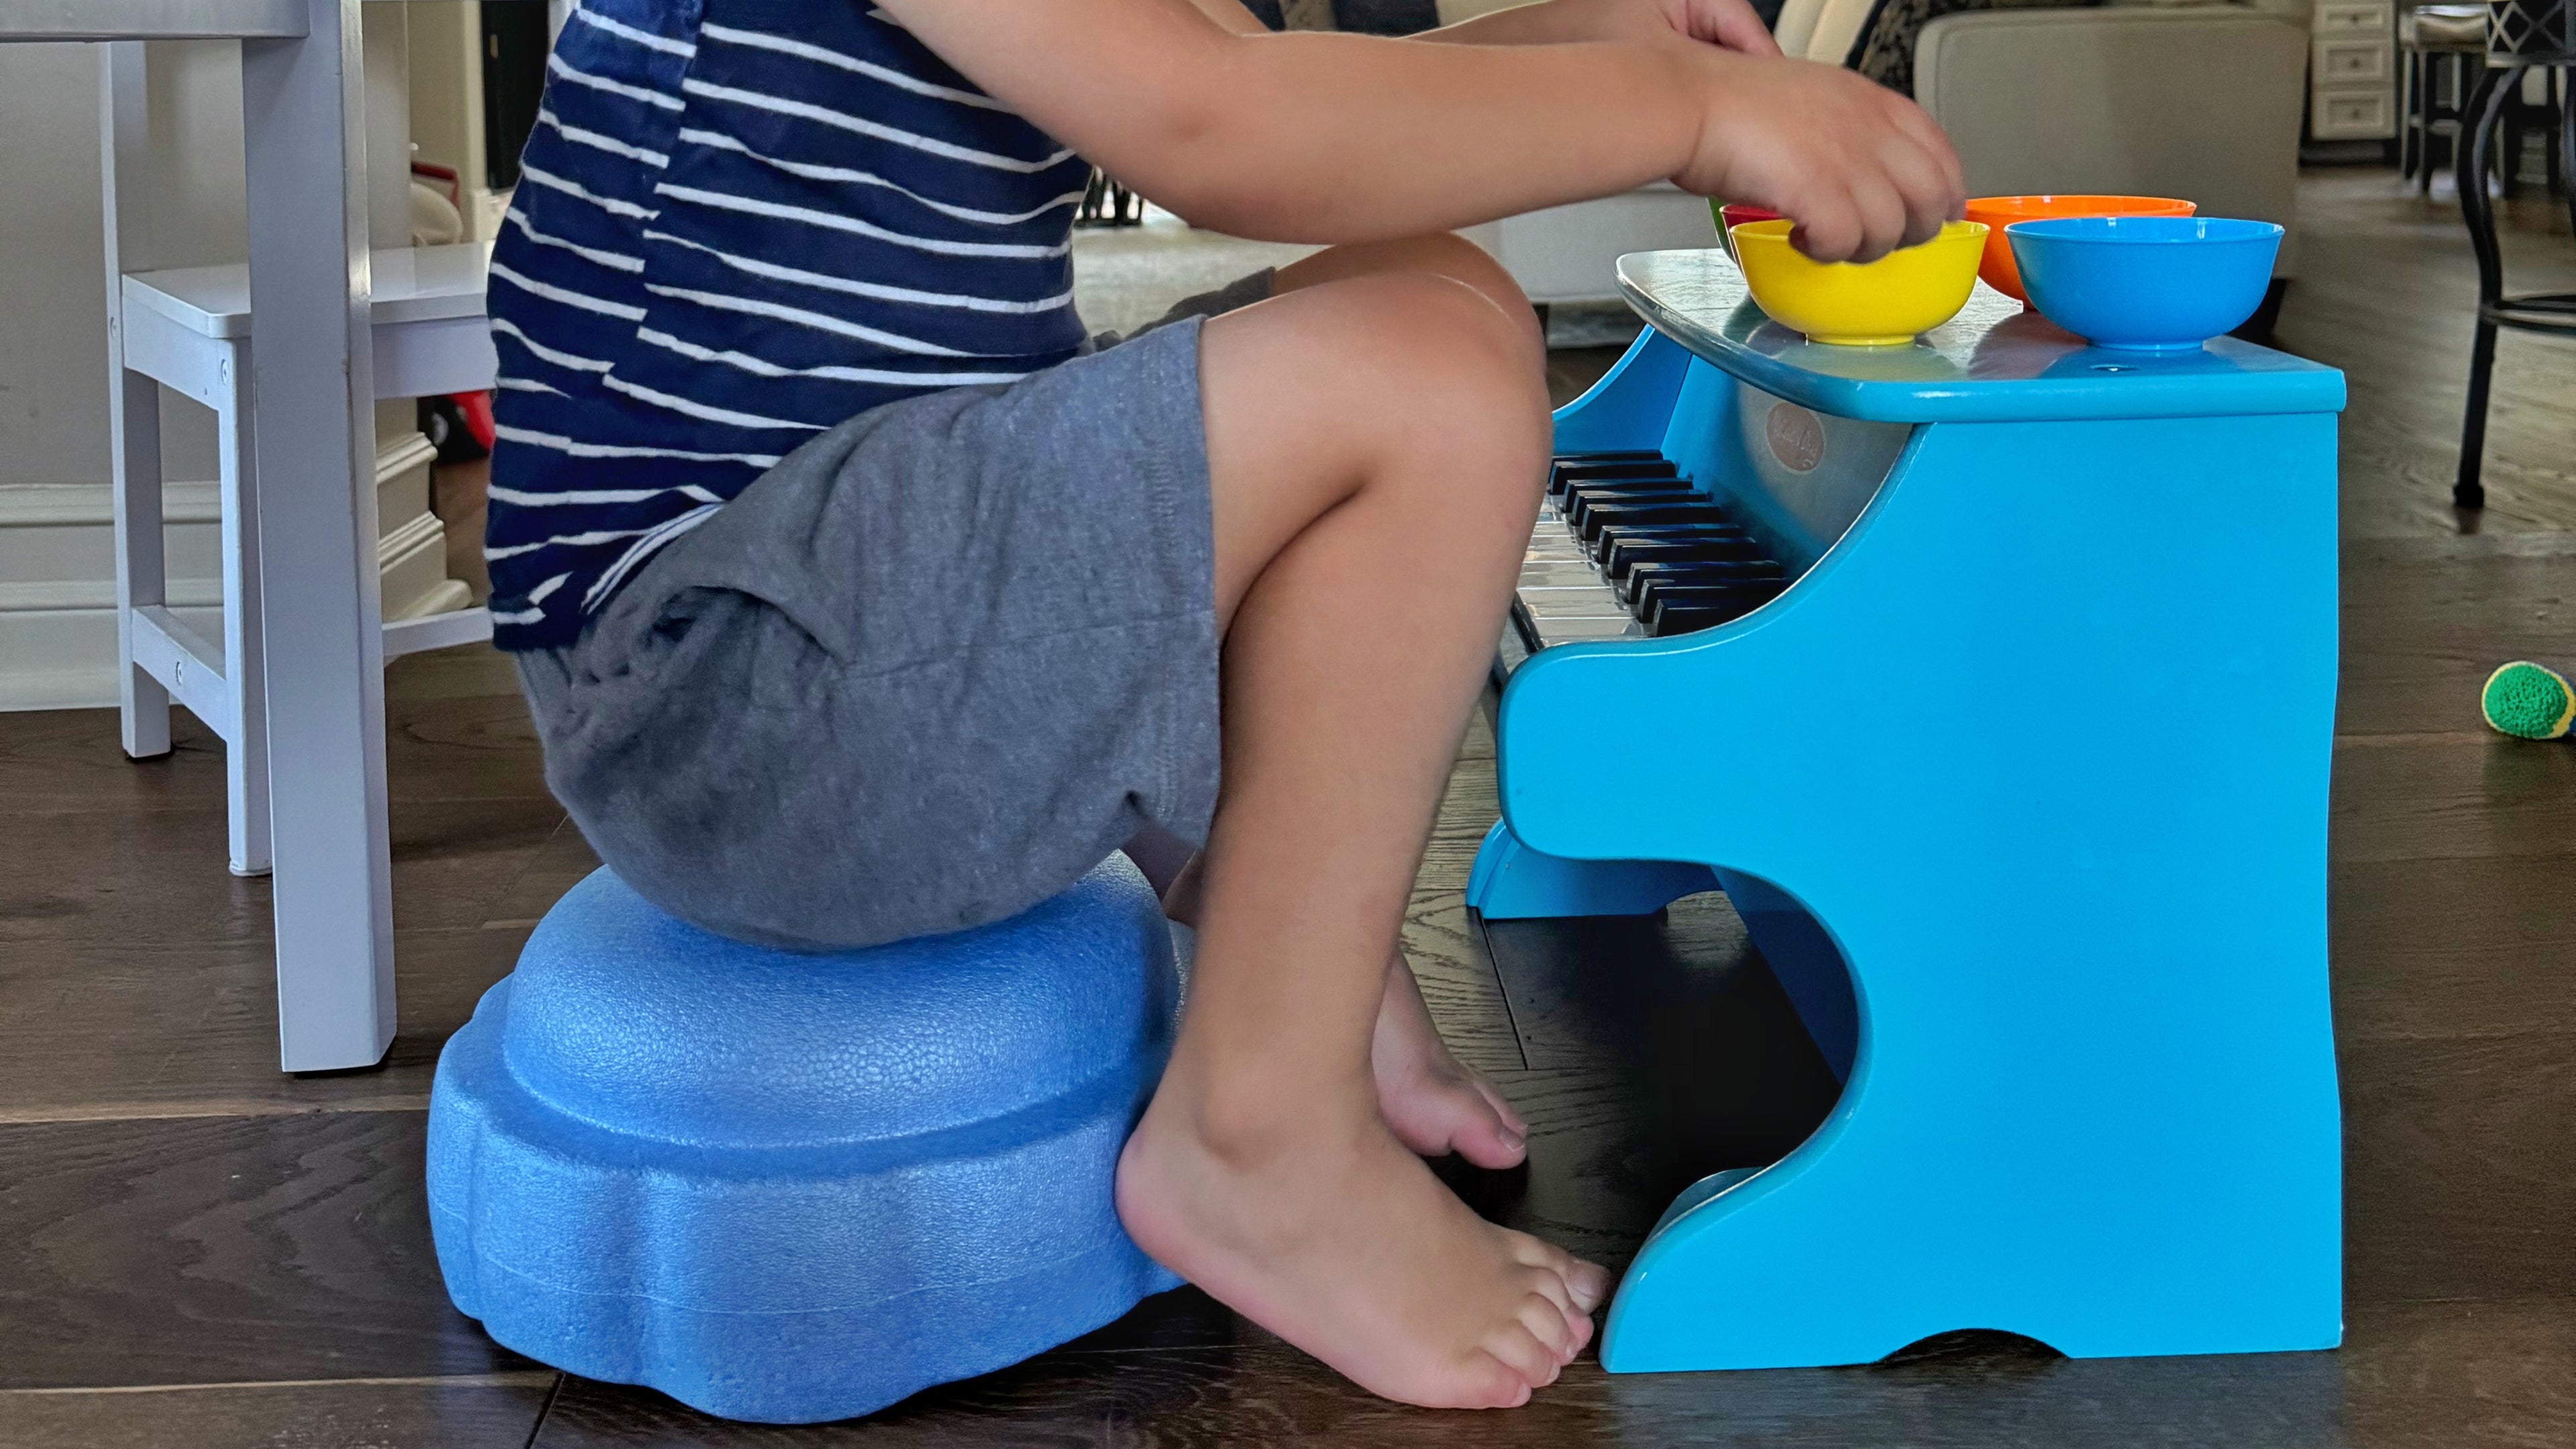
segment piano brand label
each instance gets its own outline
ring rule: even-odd
[[[1812,471],[1821,463],[1825,449],[1825,435],[1821,420],[1811,410],[1787,401],[1778,401],[1770,408],[1765,425],[1765,435],[1768,448],[1777,463],[1793,472],[1804,473]]]

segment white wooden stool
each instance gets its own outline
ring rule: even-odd
[[[129,756],[146,757],[170,750],[167,710],[174,697],[227,742],[229,855],[236,875],[267,874],[271,865],[266,697],[259,612],[261,563],[250,420],[252,317],[245,265],[127,273],[121,285],[123,440],[114,474],[123,739]],[[486,327],[484,294],[489,244],[374,251],[371,314],[376,397],[409,398],[490,388],[497,361]],[[158,388],[165,386],[212,410],[217,416],[223,621],[221,642],[207,640],[168,608],[163,550]],[[382,624],[384,658],[490,638],[489,613],[479,606]]]

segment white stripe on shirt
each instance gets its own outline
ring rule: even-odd
[[[685,94],[735,103],[832,126],[938,156],[1020,174],[1032,174],[1056,166],[1075,155],[1068,147],[1033,162],[983,151],[873,122],[850,114],[799,101],[731,87],[721,86],[692,77],[682,81]]]
[[[953,242],[898,233],[849,216],[667,183],[656,186],[656,194],[720,209],[806,223],[941,255],[1042,260],[1063,256],[1070,250],[1070,241],[1054,247],[1012,243],[983,243]]]
[[[766,469],[781,461],[778,455],[684,450],[645,446],[587,443],[561,435],[498,425],[494,431],[499,439],[542,447],[575,457],[599,459],[660,459],[741,464]],[[577,490],[522,493],[494,483],[490,494],[505,502],[526,506],[561,504],[613,504],[645,501],[675,491],[703,501],[717,501],[716,495],[693,484],[630,490]]]
[[[575,9],[574,18],[594,28],[658,52],[687,58],[695,56],[696,46],[637,28],[584,9]]]
[[[530,224],[521,208],[514,206],[505,213],[505,220],[535,243],[565,249],[597,265],[621,272],[640,274],[644,269],[643,259],[589,247],[539,231]]]
[[[582,357],[550,347],[535,340],[507,317],[495,316],[491,324],[494,333],[512,337],[539,359],[553,365],[583,372],[605,373],[611,370],[612,363]]]
[[[1024,372],[957,372],[925,373],[853,367],[835,364],[793,369],[733,350],[717,350],[650,329],[638,329],[638,340],[696,361],[722,363],[759,376],[775,378],[794,377],[860,383],[877,383],[919,387],[925,383],[940,386],[984,385],[1016,381],[1028,374]]]
[[[564,62],[558,53],[549,56],[548,69],[550,73],[572,83],[634,100],[666,110],[680,111],[685,109],[685,103],[678,98],[653,90],[628,84],[579,70]]]
[[[703,21],[699,32],[702,37],[804,59],[865,76],[913,93],[975,107],[1008,112],[1009,106],[982,93],[946,87],[816,45],[753,31]]]
[[[525,277],[498,261],[489,265],[489,275],[509,282],[535,296],[624,321],[640,321],[645,315],[645,308],[607,301]]]
[[[955,219],[993,225],[1013,225],[1031,221],[1061,207],[1079,204],[1086,192],[1081,189],[1067,191],[1030,210],[1016,213],[1003,213],[938,201],[870,172],[850,168],[791,161],[757,152],[733,136],[695,128],[683,128],[678,134],[679,141],[740,154],[769,167],[803,179],[872,186],[892,191],[930,210]]]
[[[647,229],[643,238],[696,251],[713,257],[738,270],[754,276],[882,300],[1007,315],[1026,315],[1055,310],[1072,304],[1074,294],[1069,290],[1030,302],[959,294],[937,293],[822,274],[732,254],[676,235]]]
[[[696,419],[749,429],[824,432],[825,426],[780,419],[714,406],[642,386],[620,378],[613,373],[601,380],[605,388]]]
[[[627,159],[638,161],[654,169],[666,169],[670,160],[667,154],[630,144],[596,131],[565,123],[549,109],[540,109],[537,122],[556,131],[569,141]]]
[[[633,219],[652,220],[658,216],[658,212],[621,199],[601,196],[574,182],[523,162],[521,168],[522,178],[539,186],[590,203],[614,215]]]

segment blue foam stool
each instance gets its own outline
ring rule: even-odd
[[[701,1410],[737,1419],[805,1423],[867,1413],[929,1386],[1005,1366],[1116,1319],[1144,1296],[1178,1285],[1122,1232],[1112,1198],[1116,1159],[1166,1060],[1177,995],[1169,938],[1152,890],[1123,857],[1112,857],[1069,891],[1009,920],[964,932],[837,954],[801,955],[731,942],[663,915],[603,868],[570,891],[537,927],[513,974],[493,987],[439,1060],[429,1120],[428,1187],[436,1252],[452,1301],[504,1346],[596,1379],[649,1385]]]

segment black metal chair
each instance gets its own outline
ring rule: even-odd
[[[2487,17],[2487,67],[2465,109],[2466,136],[2457,161],[2458,193],[2479,269],[2479,303],[2458,476],[2453,501],[2461,508],[2484,507],[2481,467],[2497,336],[2502,328],[2576,337],[2576,292],[2508,294],[2494,208],[2485,183],[2509,101],[2520,100],[2526,74],[2538,66],[2552,70],[2552,94],[2563,96],[2566,73],[2576,65],[2576,0],[2491,0]],[[2560,177],[2576,175],[2576,105],[2556,105]],[[2567,186],[2571,222],[2576,222],[2576,186]]]

